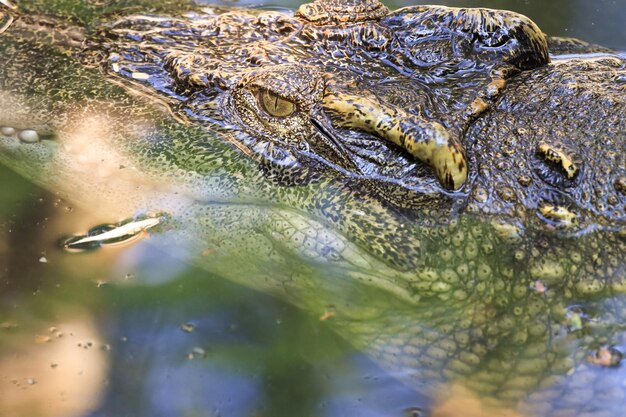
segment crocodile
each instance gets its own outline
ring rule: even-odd
[[[583,43],[547,38],[530,20],[510,12],[418,6],[390,11],[377,2],[317,3],[302,6],[295,14],[219,7],[198,8],[168,16],[143,14],[120,16],[83,31],[52,18],[12,12],[0,41],[6,60],[2,67],[0,161],[73,202],[106,214],[110,218],[158,219],[150,241],[216,274],[275,295],[314,313],[333,308],[329,326],[413,385],[432,395],[441,384],[460,383],[492,403],[531,416],[615,416],[624,406],[623,368],[619,366],[626,335],[623,326],[626,302],[625,239],[626,171],[624,160],[626,61],[611,54],[550,59],[549,46],[587,48]]]
[[[484,109],[513,73],[545,64],[548,60],[547,41],[537,26],[526,17],[509,12],[480,9],[411,8],[392,13],[378,1],[336,3],[320,1],[300,8],[293,16],[275,12],[248,12],[205,9],[182,18],[135,15],[101,26],[96,34],[87,38],[85,48],[100,52],[96,58],[109,74],[117,74],[125,81],[156,89],[188,119],[234,125],[255,139],[239,139],[241,148],[265,163],[271,162],[270,171],[283,181],[307,181],[303,166],[312,167],[313,161],[299,162],[310,152],[349,174],[398,178],[380,170],[381,159],[388,161],[399,159],[391,154],[369,164],[366,159],[376,159],[369,151],[359,155],[349,149],[350,143],[337,135],[336,128],[357,128],[387,141],[433,169],[440,183],[447,189],[458,190],[467,180],[467,165],[460,137],[467,120]],[[21,16],[12,30],[33,31],[37,19]],[[352,139],[352,147],[364,151],[367,136]],[[415,91],[408,97],[397,94],[398,89],[410,89]],[[267,117],[259,121],[259,104]],[[68,43],[77,31],[67,30]],[[407,166],[399,166],[394,171],[407,171]],[[392,163],[384,163],[387,172]],[[334,11],[324,9],[331,4]]]

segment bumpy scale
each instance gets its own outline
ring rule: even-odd
[[[103,29],[102,38],[91,40],[92,48],[110,50],[106,58],[109,71],[134,83],[150,85],[183,103],[184,117],[226,124],[244,131],[240,146],[266,159],[268,147],[272,148],[273,162],[279,165],[305,165],[301,151],[312,148],[330,164],[357,175],[376,173],[378,179],[420,184],[423,173],[398,165],[395,172],[414,172],[407,178],[394,178],[389,169],[363,158],[364,151],[354,151],[354,143],[364,138],[363,134],[345,134],[345,129],[365,132],[394,145],[382,145],[390,156],[398,152],[396,145],[431,168],[439,182],[448,190],[459,190],[467,181],[468,165],[460,136],[465,124],[488,108],[504,86],[504,80],[516,72],[545,64],[548,60],[545,37],[529,19],[513,13],[479,9],[409,8],[390,13],[379,1],[357,2],[318,1],[301,7],[294,17],[276,12],[234,13],[219,9],[204,10],[175,20],[142,15],[125,18]],[[260,102],[244,101],[227,99],[252,76],[260,79],[263,72],[289,80],[305,73],[319,79],[322,93],[306,98],[314,103],[305,109],[289,98],[292,87],[288,81],[260,87],[293,104],[294,114],[269,114]],[[406,97],[385,95],[388,88],[398,89],[402,84],[413,85],[413,102],[406,103]],[[250,123],[250,111],[256,112],[254,119],[263,123]],[[484,104],[476,111],[477,101]]]

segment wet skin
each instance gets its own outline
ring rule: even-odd
[[[146,96],[136,99],[101,81],[96,70],[82,68],[77,61],[92,58],[93,53],[74,58],[48,51],[50,46],[32,40],[15,40],[8,31],[2,38],[3,51],[14,58],[3,66],[2,124],[18,129],[18,133],[1,137],[1,161],[68,198],[118,218],[161,215],[165,223],[154,232],[154,241],[218,274],[281,297],[316,314],[332,303],[336,312],[329,326],[419,387],[459,381],[486,398],[531,415],[612,415],[624,406],[623,368],[610,366],[625,338],[622,322],[625,314],[624,215],[626,180],[624,153],[626,71],[624,61],[612,56],[559,60],[525,71],[506,69],[506,86],[485,73],[481,67],[510,68],[510,61],[468,60],[482,70],[469,70],[470,85],[441,97],[445,83],[460,73],[439,62],[452,78],[433,79],[437,64],[422,72],[406,53],[393,56],[390,68],[365,58],[378,53],[358,45],[347,58],[321,54],[247,69],[256,33],[265,33],[258,23],[268,15],[238,11],[228,14],[171,18],[130,17],[102,26],[91,44],[109,79]],[[374,119],[410,120],[410,129],[455,132],[469,171],[461,193],[450,194],[436,163],[413,159],[405,146],[389,145],[383,131],[364,127],[366,117],[355,116],[355,105],[371,105]],[[206,71],[211,59],[190,59],[186,49],[173,48],[204,19],[207,27],[217,26],[228,58],[231,20],[245,21],[251,48],[225,72]],[[54,134],[41,141],[25,141],[19,130],[30,129]],[[146,103],[158,97],[187,128]],[[301,38],[293,37],[286,50],[302,53]],[[173,21],[178,25],[171,38],[162,36]],[[329,31],[343,41],[344,24]],[[217,140],[195,126],[211,125]],[[472,111],[478,97],[486,103],[481,112]],[[362,156],[369,147],[375,150],[368,165]],[[153,47],[159,35],[170,48]],[[333,46],[328,37],[312,43]],[[411,15],[417,8],[391,13]],[[397,17],[378,17],[391,25]],[[284,21],[304,23],[287,15]],[[281,60],[290,55],[279,48]],[[407,100],[424,106],[405,106]],[[211,258],[200,255],[210,248]],[[320,25],[307,28],[316,34]]]
[[[396,171],[412,169],[389,155],[384,164],[368,161],[376,155],[358,141],[391,142],[390,148],[433,169],[435,176],[447,190],[460,189],[467,180],[467,164],[460,138],[464,122],[485,109],[513,73],[548,63],[546,40],[537,27],[525,17],[509,12],[474,9],[452,9],[440,7],[414,7],[390,13],[381,3],[373,2],[353,16],[348,13],[339,24],[324,20],[324,11],[315,10],[322,3],[301,8],[294,17],[283,13],[216,10],[207,10],[178,19],[150,16],[132,16],[103,27],[92,48],[107,51],[103,58],[107,71],[136,84],[150,85],[170,98],[181,99],[188,118],[227,123],[252,136],[253,143],[239,138],[247,150],[264,161],[274,160],[275,165],[294,167],[285,177],[302,176],[303,167],[311,165],[301,153],[309,151],[324,158],[325,162],[356,175],[379,176],[404,182],[403,174],[387,174],[393,165]],[[343,128],[369,133],[356,138],[346,137],[336,130]],[[412,90],[409,104],[399,91]],[[267,104],[272,101],[284,107],[271,109]],[[352,144],[360,153],[348,148]]]

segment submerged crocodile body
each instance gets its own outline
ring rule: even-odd
[[[332,328],[419,387],[459,381],[488,398],[531,415],[609,416],[624,408],[626,394],[619,350],[626,342],[623,321],[626,309],[625,225],[626,187],[624,136],[626,129],[626,62],[612,55],[549,60],[546,38],[530,20],[508,12],[416,7],[390,12],[376,2],[356,3],[345,16],[329,11],[332,3],[317,2],[291,14],[214,8],[170,16],[135,15],[97,26],[87,36],[23,15],[0,37],[4,54],[12,57],[0,70],[4,82],[0,110],[0,159],[20,172],[86,206],[97,206],[113,218],[159,215],[163,223],[154,240],[215,273],[284,298],[311,312],[333,307]],[[51,33],[56,33],[53,44],[81,44],[85,50],[69,56],[47,50]],[[107,78],[142,97],[134,99],[113,85],[98,84],[98,71],[80,66],[79,61],[103,68]],[[146,104],[146,98],[164,103],[182,126]],[[212,126],[213,139],[196,125]],[[56,140],[36,140],[49,131]]]

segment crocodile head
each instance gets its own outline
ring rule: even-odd
[[[344,16],[341,24],[326,21],[322,7],[311,22],[307,10],[297,16],[253,11],[211,9],[174,17],[132,16],[104,26],[87,43],[110,79],[126,88],[116,88],[66,54],[57,53],[44,45],[7,37],[0,38],[9,59],[2,68],[3,91],[0,103],[0,159],[77,203],[114,217],[166,214],[164,225],[153,229],[153,241],[173,237],[163,245],[169,251],[186,252],[191,260],[216,274],[277,295],[314,313],[332,303],[337,313],[329,325],[419,387],[457,380],[488,398],[531,409],[530,416],[615,414],[624,407],[623,370],[619,348],[624,344],[625,280],[623,210],[626,204],[624,156],[624,61],[616,58],[569,60],[542,65],[548,59],[519,40],[490,45],[504,54],[483,53],[480,35],[459,38],[448,19],[469,15],[456,9],[434,8],[446,24],[422,38],[391,28],[411,21],[400,16],[431,9],[411,8],[383,15],[371,7],[364,19]],[[446,169],[437,173],[443,160],[461,155],[468,165],[467,193],[461,196],[463,215],[410,218],[376,198],[381,183],[394,183],[417,194],[450,196]],[[158,97],[181,124],[171,120],[145,101]],[[288,187],[267,180],[267,169],[273,176],[309,185]],[[429,200],[427,214],[444,212],[445,203]],[[472,43],[481,47],[457,49],[445,40]],[[536,58],[512,58],[517,50]],[[437,48],[411,48],[410,41]],[[266,165],[263,172],[245,154]],[[578,213],[584,221],[568,229]],[[195,125],[210,124],[213,135]],[[365,178],[367,187],[355,187]],[[80,55],[93,61],[93,53]]]
[[[237,131],[236,146],[268,165],[274,173],[279,166],[290,183],[309,177],[322,165],[355,176],[375,177],[433,193],[441,190],[431,179],[435,177],[445,190],[459,190],[467,180],[468,168],[461,136],[467,122],[487,108],[512,74],[548,63],[546,37],[529,19],[511,12],[482,9],[459,9],[443,7],[413,7],[390,12],[377,1],[353,4],[319,1],[301,7],[295,16],[273,12],[248,12],[210,8],[178,17],[132,16],[103,27],[99,37],[91,42],[94,49],[108,51],[103,62],[110,75],[159,91],[184,119],[227,125]]]

